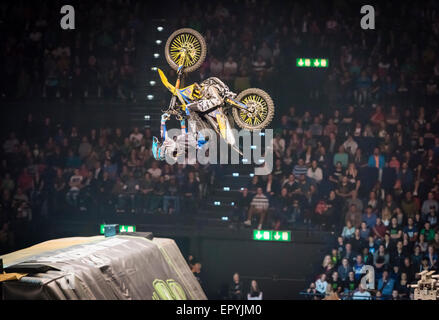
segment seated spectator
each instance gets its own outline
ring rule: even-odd
[[[374,228],[376,223],[377,223],[377,217],[375,213],[373,213],[373,209],[372,206],[368,206],[365,213],[363,213],[362,218],[362,222],[363,220],[366,224],[367,228],[371,228],[370,229]]]
[[[296,216],[295,215],[290,217],[291,211],[291,200],[288,196],[288,192],[286,188],[282,188],[281,193],[276,199],[274,207],[275,207],[275,224],[274,229],[278,231],[281,224],[286,222],[287,221],[291,221],[293,224],[296,220]]]
[[[337,196],[339,196],[343,198],[347,198],[352,197],[352,194],[354,190],[354,186],[351,184],[346,176],[343,176],[341,180],[338,184],[336,191]],[[357,209],[358,209],[356,205],[355,207]]]
[[[350,220],[347,220],[342,232],[342,237],[345,239],[349,239],[354,237],[355,232],[355,228]]]
[[[411,262],[410,258],[407,255],[404,259],[404,262],[402,266],[400,267],[401,275],[405,274],[406,278],[409,282],[414,281],[414,276],[416,272],[415,271],[414,266]]]
[[[374,255],[377,249],[377,245],[375,241],[375,239],[373,235],[369,235],[368,240],[367,246],[368,252],[373,255]]]
[[[391,252],[390,257],[390,263],[391,265],[400,267],[402,266],[407,255],[405,251],[403,249],[403,243],[400,239],[396,244],[396,248]]]
[[[368,240],[370,234],[370,230],[367,225],[366,222],[363,221],[360,226],[360,236],[364,241]]]
[[[433,241],[435,236],[435,232],[432,228],[431,230],[431,225],[429,221],[426,221],[424,224],[424,228],[421,229],[420,234],[424,236],[426,241],[429,242]],[[421,248],[422,250],[422,245]]]
[[[395,284],[395,280],[389,277],[389,274],[387,270],[383,271],[382,276],[378,281],[378,284],[377,289],[381,291],[384,297],[385,296],[390,297],[392,294],[393,289]]]
[[[361,224],[361,212],[357,210],[357,208],[355,204],[352,204],[349,209],[349,210],[346,214],[345,222],[350,221],[353,227],[354,226],[355,228],[359,228]]]
[[[309,287],[306,291],[307,295],[308,293],[309,295],[308,299],[316,300],[319,298],[315,295],[319,295],[318,290],[317,292],[315,282],[312,282]]]
[[[352,135],[349,135],[348,138],[343,144],[344,149],[352,156],[354,156],[358,147],[358,143],[353,139]]]
[[[228,298],[231,300],[243,300],[244,295],[243,290],[243,284],[241,280],[240,279],[240,275],[237,273],[236,272],[233,276],[233,280],[229,287],[229,294]]]
[[[363,270],[364,264],[362,254],[358,254],[356,257],[356,260],[353,266],[353,268],[355,276],[355,279],[358,283],[362,277],[364,273]]]
[[[261,229],[265,219],[267,212],[269,204],[268,199],[263,193],[262,188],[258,187],[256,195],[253,198],[250,204],[250,208],[248,212],[247,220],[243,223],[246,224],[244,225],[251,226],[251,221],[252,217],[255,213],[259,215],[260,217],[258,227],[259,231]]]
[[[250,207],[250,204],[252,200],[252,196],[249,193],[247,188],[244,188],[241,192],[238,199],[235,204],[234,214],[235,220],[237,220],[240,222],[245,220],[246,218],[247,213]]]
[[[358,289],[353,295],[353,300],[371,300],[372,297],[371,296],[370,292],[366,291],[362,284],[360,284],[358,285]]]
[[[165,214],[180,213],[180,189],[177,183],[176,178],[175,176],[171,176],[169,180],[169,181],[166,182],[165,190],[165,194],[163,198],[163,210]],[[170,203],[172,203],[172,206],[170,206]]]
[[[351,269],[351,267],[347,258],[343,258],[341,261],[341,263],[337,270],[340,280],[344,282],[345,281],[348,279],[348,275]]]
[[[423,202],[421,211],[424,217],[425,217],[430,213],[430,209],[433,207],[436,212],[439,210],[439,204],[437,200],[435,200],[433,191],[428,193],[428,199]]]
[[[373,265],[373,255],[369,252],[369,248],[368,247],[364,247],[362,251],[362,258],[365,265]]]
[[[348,167],[348,163],[349,157],[344,148],[342,144],[338,149],[338,153],[334,154],[333,161],[333,163],[334,166],[338,163],[336,162],[340,162],[343,168],[347,168]]]
[[[407,273],[403,272],[402,271],[400,280],[396,282],[395,289],[396,289],[398,293],[398,297],[401,299],[408,300],[410,296],[410,289],[408,285],[410,284],[410,282],[407,277]]]
[[[438,225],[437,211],[436,210],[434,206],[432,206],[428,214],[425,219],[425,220],[429,222],[431,227],[434,228]]]
[[[434,248],[433,245],[429,245],[427,251],[426,256],[425,256],[428,260],[428,265],[430,270],[438,270],[438,254],[436,253]]]
[[[353,204],[355,204],[357,209],[360,211],[363,211],[363,202],[358,197],[358,192],[354,189],[351,193],[351,198],[347,198],[346,202],[346,206],[349,207]]]
[[[382,170],[383,169],[385,165],[385,161],[384,156],[380,154],[379,148],[374,148],[374,150],[373,154],[369,157],[368,166]]]
[[[247,300],[263,300],[263,293],[259,288],[258,284],[256,280],[252,280],[251,282],[251,286],[248,294],[247,295]]]
[[[318,164],[316,160],[313,160],[311,164],[311,166],[307,171],[307,177],[318,183],[322,181],[323,177],[322,169],[319,166],[318,168]]]
[[[355,280],[355,275],[353,271],[350,271],[348,275],[348,277],[345,281],[343,285],[344,290],[343,290],[345,294],[350,295],[354,293],[355,289],[358,285],[358,283],[356,279]]]
[[[321,294],[324,295],[326,295],[326,292],[328,283],[326,280],[326,275],[324,272],[315,283],[316,285],[316,291]]]
[[[374,255],[374,259],[375,275],[376,278],[379,278],[383,271],[388,267],[390,259],[389,255],[386,250],[384,246],[385,245],[380,245]]]
[[[295,165],[293,170],[293,174],[295,177],[299,177],[302,175],[307,175],[308,168],[307,167],[305,164],[303,159],[301,157],[298,161],[298,164]]]
[[[409,217],[407,221],[407,225],[403,228],[403,233],[407,235],[409,239],[410,242],[414,243],[417,241],[418,235],[418,231],[415,225],[414,224],[414,219],[411,217]]]
[[[343,169],[342,164],[341,162],[337,162],[334,170],[329,176],[329,181],[333,183],[335,187],[337,185],[338,185],[341,180],[342,180],[343,174]]]
[[[381,218],[377,217],[376,220],[375,226],[373,226],[371,231],[373,235],[377,241],[383,241],[387,230],[386,226],[382,223]]]
[[[403,235],[402,229],[398,224],[397,218],[395,217],[394,216],[391,220],[391,223],[388,229],[389,231],[391,240],[395,243],[399,240],[402,239],[402,235]]]
[[[76,207],[78,203],[77,204],[79,192],[80,190],[83,186],[82,184],[83,178],[79,173],[79,169],[74,169],[74,174],[70,177],[69,184],[70,189],[67,193],[67,200],[69,204]]]
[[[328,286],[330,286],[331,287],[333,292],[340,293],[342,293],[341,292],[343,288],[342,281],[339,277],[339,275],[337,271],[334,271],[331,276],[331,277],[328,282]]]
[[[401,202],[401,208],[404,213],[407,217],[414,217],[416,213],[419,209],[417,204],[412,197],[412,193],[410,192],[406,192],[405,197]]]

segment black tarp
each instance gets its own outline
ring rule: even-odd
[[[78,299],[82,300],[105,299],[115,299],[119,300],[136,299],[146,300],[153,299],[187,299],[192,300],[207,299],[199,284],[193,275],[174,241],[170,239],[156,238],[151,240],[146,237],[131,235],[119,235],[108,238],[100,237],[80,238],[79,244],[68,245],[55,249],[58,243],[52,241],[35,246],[21,252],[13,253],[2,257],[5,262],[5,272],[28,273],[19,280],[3,282],[3,293],[5,299]],[[59,240],[69,243],[69,238]]]

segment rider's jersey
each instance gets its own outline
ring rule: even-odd
[[[203,99],[204,98],[208,98],[211,93],[210,89],[215,88],[219,94],[222,98],[230,98],[232,99],[236,97],[236,94],[231,91],[227,85],[222,82],[219,78],[215,77],[210,77],[203,81],[201,84],[202,91],[201,91]]]
[[[201,82],[201,94],[202,98],[198,101],[197,100],[198,109],[203,112],[223,104],[223,98],[235,98],[236,94],[231,91],[228,86],[219,79],[215,77],[211,77]]]

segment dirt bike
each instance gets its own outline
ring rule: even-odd
[[[240,127],[251,131],[265,129],[272,120],[274,115],[274,104],[271,98],[265,91],[255,88],[250,88],[239,93],[235,99],[225,98],[223,105],[217,107],[218,112],[215,119],[210,116],[199,114],[193,111],[189,112],[187,105],[202,98],[200,92],[198,84],[193,84],[180,89],[184,74],[197,70],[202,64],[206,58],[207,48],[205,40],[201,34],[193,29],[185,28],[176,31],[169,36],[165,46],[165,56],[168,63],[177,73],[177,79],[175,85],[171,85],[162,70],[158,69],[161,81],[168,90],[173,94],[168,109],[162,111],[175,116],[180,119],[185,116],[196,124],[196,128],[191,129],[197,131],[207,128],[212,129],[230,145],[242,155],[231,131],[232,128],[228,116],[231,109],[234,122]]]

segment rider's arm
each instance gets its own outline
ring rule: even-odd
[[[166,130],[166,121],[168,120],[168,116],[167,114],[163,114],[161,118],[161,125],[160,129],[162,141],[164,141],[166,138],[167,131]]]
[[[187,132],[187,128],[185,122],[184,118],[183,120],[182,118],[180,121],[181,129],[182,136],[183,134],[184,136]]]

